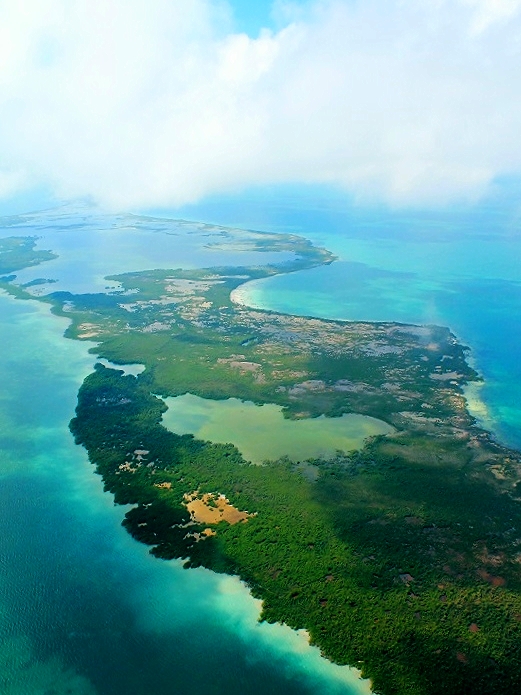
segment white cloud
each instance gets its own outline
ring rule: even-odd
[[[24,179],[20,171],[0,171],[0,199],[5,198],[9,198],[23,187],[27,183]]]
[[[229,33],[230,8],[209,0],[47,0],[3,1],[0,6],[0,173],[0,196],[27,185],[44,183],[62,197],[90,196],[111,207],[182,204],[208,194],[257,183],[295,181],[339,183],[359,196],[376,196],[394,203],[433,202],[480,194],[497,175],[521,172],[521,0],[319,0],[307,4],[305,12],[291,14],[293,21],[278,33],[263,32],[257,39]]]
[[[521,11],[521,0],[462,0],[463,4],[466,5],[474,10],[474,15],[471,21],[471,32],[480,33],[495,24],[503,22],[512,18]]]

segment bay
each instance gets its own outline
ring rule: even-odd
[[[301,315],[350,320],[389,321],[448,326],[470,350],[469,359],[484,379],[482,387],[470,389],[468,399],[474,415],[504,443],[517,448],[521,448],[521,361],[518,354],[521,341],[521,211],[518,197],[519,181],[501,181],[484,201],[438,210],[400,210],[357,204],[336,190],[318,186],[280,187],[247,191],[239,195],[210,199],[176,212],[187,219],[202,218],[215,223],[301,234],[334,252],[340,259],[331,265],[254,282],[240,288],[238,298],[250,306]]]

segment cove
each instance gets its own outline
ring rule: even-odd
[[[233,443],[247,460],[259,464],[266,460],[276,460],[284,455],[295,461],[334,456],[338,450],[346,452],[361,448],[368,437],[390,433],[394,430],[389,424],[374,418],[358,414],[347,414],[337,418],[322,417],[311,419],[292,420],[284,418],[281,407],[274,404],[259,405],[233,398],[218,401],[202,398],[189,393],[181,396],[164,398],[168,409],[163,415],[163,425],[177,434],[192,434],[198,438],[218,443]]]

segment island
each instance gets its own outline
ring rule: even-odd
[[[158,558],[182,560],[187,568],[199,566],[240,576],[262,603],[261,619],[305,630],[326,659],[358,668],[376,693],[384,695],[451,695],[514,692],[521,686],[521,454],[502,445],[469,414],[464,393],[465,385],[480,378],[467,362],[467,350],[446,327],[383,323],[333,321],[249,308],[239,301],[244,283],[279,273],[297,272],[334,261],[334,255],[295,235],[253,232],[225,236],[222,241],[236,248],[290,254],[281,263],[150,270],[107,277],[117,288],[87,295],[58,291],[36,297],[12,275],[17,269],[49,260],[53,254],[36,251],[34,238],[4,240],[0,248],[1,288],[19,298],[48,302],[54,313],[70,318],[66,337],[94,342],[90,349],[101,361],[83,383],[70,427],[77,443],[83,445],[116,504],[131,505],[122,524]],[[297,460],[285,454],[263,462],[248,460],[232,442],[208,441],[164,425],[165,399],[187,395],[219,403],[231,398],[265,407],[278,406],[288,422],[343,418],[353,413],[367,419],[375,433],[352,450],[334,450]],[[142,364],[140,373],[125,373],[127,364]]]

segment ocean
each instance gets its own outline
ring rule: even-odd
[[[200,569],[185,571],[179,562],[165,562],[150,556],[148,547],[133,540],[120,524],[125,510],[113,505],[112,496],[103,492],[101,479],[95,474],[84,449],[75,445],[67,425],[74,412],[78,388],[96,361],[87,351],[92,344],[63,339],[67,321],[52,315],[47,305],[34,301],[19,301],[0,293],[0,321],[2,340],[0,355],[0,590],[0,692],[4,695],[190,695],[195,693],[308,695],[319,692],[335,695],[359,695],[370,690],[354,670],[330,664],[299,634],[282,625],[259,623],[260,605],[238,579]],[[158,225],[148,222],[150,230],[122,231],[129,221],[99,220],[67,211],[6,220],[0,235],[39,235],[41,248],[61,248],[61,258],[23,273],[25,282],[38,277],[57,281],[48,287],[84,291],[100,288],[112,254],[119,272],[167,262],[178,266],[192,243],[173,231],[151,237]],[[86,255],[78,277],[76,247],[92,245],[91,233],[100,245]],[[200,253],[220,262],[237,260],[212,248]],[[140,252],[138,242],[142,235],[157,240],[162,256],[150,243]],[[67,246],[74,251],[72,269],[65,264]],[[197,261],[195,249],[188,257]]]
[[[187,219],[203,218],[219,224],[300,234],[333,251],[340,259],[331,265],[254,282],[241,289],[242,300],[255,307],[333,319],[387,321],[448,326],[463,344],[469,347],[468,359],[484,380],[480,387],[467,390],[472,413],[506,445],[521,449],[521,208],[518,194],[519,182],[507,181],[501,185],[486,199],[478,203],[441,210],[397,210],[353,204],[341,193],[318,187],[282,187],[209,200],[177,212]]]
[[[2,347],[0,354],[0,520],[0,691],[6,695],[68,694],[79,695],[179,695],[198,693],[304,695],[318,692],[334,695],[369,692],[354,671],[327,663],[301,636],[282,626],[258,623],[259,605],[237,579],[200,570],[183,570],[179,563],[156,560],[120,526],[123,512],[104,491],[82,448],[75,446],[68,430],[80,384],[95,363],[87,344],[63,339],[66,321],[51,315],[46,305],[0,296]],[[340,260],[330,266],[274,278],[247,286],[244,296],[254,305],[300,314],[336,318],[447,324],[470,349],[469,357],[485,381],[469,395],[476,413],[503,441],[521,447],[521,360],[518,353],[521,328],[521,237],[513,197],[442,212],[398,211],[362,208],[318,189],[254,192],[212,200],[170,213],[175,217],[245,228],[300,233],[335,252]],[[42,238],[38,247],[56,249],[61,257],[24,274],[23,278],[57,278],[60,289],[91,291],[108,285],[103,274],[159,266],[235,261],[233,257],[193,248],[167,223],[131,218],[110,219],[72,210],[5,221],[0,236],[33,234]]]

